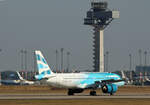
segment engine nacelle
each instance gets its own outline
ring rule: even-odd
[[[102,87],[102,92],[104,93],[108,93],[112,94],[116,92],[118,90],[118,86],[114,84],[107,84],[103,86]]]

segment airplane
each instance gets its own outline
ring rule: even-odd
[[[125,75],[124,71],[121,71],[121,74],[122,78],[125,82],[125,84],[130,84],[129,78]]]
[[[2,85],[20,85],[20,81],[17,74],[15,73],[17,72],[14,72],[12,73],[7,76],[6,75],[6,79],[1,79],[0,82]],[[2,74],[1,73],[1,75],[2,75]]]
[[[8,78],[4,80],[3,79],[1,80],[0,81],[1,84],[6,85],[31,85],[35,83],[33,81],[29,81],[22,78],[24,77],[21,77],[21,76],[17,70],[16,72],[14,72],[8,75]]]
[[[33,85],[34,83],[35,82],[31,81],[25,79],[21,76],[19,72],[17,72],[18,76],[20,80],[20,84],[23,85]]]
[[[112,73],[102,72],[104,73],[98,72],[91,72],[83,73],[85,72],[77,73],[56,73],[52,72],[52,71],[44,57],[41,52],[42,51],[36,50],[38,51],[35,51],[36,58],[38,71],[39,74],[34,77],[39,80],[43,80],[48,84],[54,87],[60,88],[64,88],[68,89],[68,95],[73,95],[76,93],[81,93],[86,89],[91,89],[90,94],[92,96],[96,96],[96,91],[94,90],[101,88],[103,93],[106,93],[112,95],[117,91],[119,86],[123,86],[125,83],[119,75]]]

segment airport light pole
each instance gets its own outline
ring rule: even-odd
[[[132,71],[132,56],[133,55],[129,54],[129,70]]]
[[[144,52],[145,58],[145,66],[147,66],[147,51]]]
[[[130,81],[132,81],[132,56],[133,55],[129,54],[129,67],[130,75],[129,73],[130,77]]]
[[[104,70],[106,73],[106,54],[104,54]]]
[[[24,72],[25,69],[25,74],[27,79],[27,50],[21,49],[20,54],[21,52],[21,68]]]
[[[70,56],[70,52],[67,52],[67,72],[69,72],[70,66],[70,58],[69,60]]]
[[[63,54],[64,48],[61,48],[61,72],[63,72]]]
[[[139,66],[142,66],[142,51],[143,50],[139,49]]]
[[[23,58],[24,54],[24,50],[22,48],[20,52],[21,58],[21,71],[24,70],[24,63],[23,65],[24,61],[23,63],[24,59],[24,56]]]
[[[58,50],[56,50],[56,73],[58,70]]]
[[[27,50],[24,50],[25,62],[25,69],[27,72]]]
[[[106,65],[106,71],[104,72],[108,72],[109,68],[109,51],[107,51],[106,54],[106,63],[105,61]]]
[[[34,73],[36,76],[36,67],[37,69],[36,62],[36,55],[34,51],[33,53],[33,57],[34,63],[33,61],[34,65]]]

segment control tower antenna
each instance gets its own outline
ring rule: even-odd
[[[94,59],[94,71],[97,72],[104,72],[104,33],[103,33],[105,28],[110,24],[113,19],[118,18],[119,18],[119,11],[112,11],[108,9],[108,3],[105,1],[102,2],[102,1],[93,0],[91,3],[91,9],[88,11],[87,12],[86,18],[84,20],[84,24],[87,25],[93,26],[94,27],[93,31],[94,30]]]

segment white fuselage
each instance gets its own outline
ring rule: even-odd
[[[81,88],[85,89],[83,88],[88,88],[95,84],[95,81],[97,81],[101,82],[103,80],[116,79],[116,80],[118,79],[119,81],[120,77],[119,76],[114,74],[112,75],[109,73],[59,73],[61,74],[57,73],[59,74],[55,73],[57,74],[52,74],[52,75],[48,77],[47,83],[52,86],[60,88]],[[124,85],[124,83],[122,82],[116,82],[118,83],[113,83],[119,86]]]

